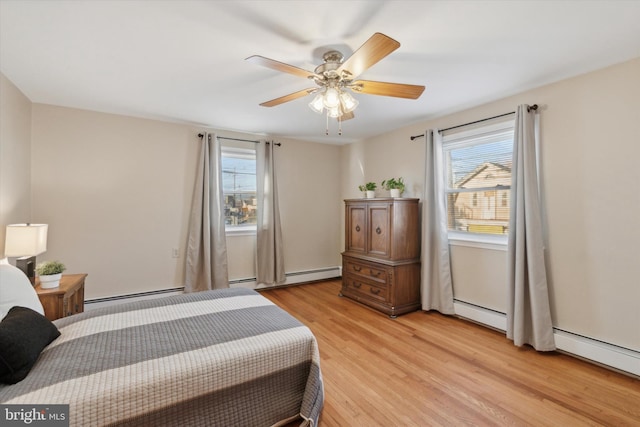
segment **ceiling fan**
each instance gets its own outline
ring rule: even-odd
[[[359,103],[346,89],[357,93],[413,99],[417,99],[424,92],[424,86],[364,80],[357,80],[358,76],[398,48],[401,43],[381,33],[376,33],[359,48],[345,61],[343,54],[335,50],[328,51],[323,56],[324,63],[316,67],[313,72],[258,55],[247,57],[247,61],[269,68],[313,80],[317,86],[301,90],[260,104],[261,106],[273,107],[314,93],[318,94],[309,105],[312,110],[318,113],[327,112],[327,117],[337,118],[339,122],[353,118],[353,112]]]

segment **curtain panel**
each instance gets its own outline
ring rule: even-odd
[[[186,257],[185,292],[192,292],[229,287],[223,193],[222,184],[221,149],[219,141],[215,134],[205,133],[202,138],[192,201]]]
[[[257,179],[258,218],[257,223],[257,235],[256,284],[273,285],[285,283],[285,276],[284,259],[277,184],[276,175],[275,142],[260,142],[258,146],[256,155],[257,163],[256,167]]]
[[[436,310],[444,314],[455,314],[453,302],[453,291],[447,226],[446,205],[446,196],[444,190],[444,185],[442,137],[437,129],[425,131],[426,146],[425,167],[425,195],[422,208],[423,221],[422,242],[422,276],[421,297],[423,310]]]
[[[517,346],[529,344],[539,351],[549,351],[556,350],[550,309],[544,253],[541,207],[540,205],[536,151],[537,146],[535,126],[536,113],[526,105],[519,105],[516,112],[514,137],[511,194],[511,201],[508,244],[508,292],[507,315],[507,336]]]

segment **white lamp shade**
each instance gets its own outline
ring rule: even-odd
[[[35,256],[47,251],[47,240],[48,224],[11,224],[6,227],[5,244],[5,256],[12,257]]]
[[[318,93],[310,104],[309,102],[309,106],[314,112],[318,113],[322,113],[323,111],[323,95]]]
[[[336,107],[340,104],[339,92],[338,90],[332,87],[328,87],[324,95],[324,105],[327,109],[331,109]]]
[[[357,107],[359,103],[350,93],[344,91],[340,93],[340,97],[342,109],[344,113],[352,112]]]

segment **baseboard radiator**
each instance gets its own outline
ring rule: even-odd
[[[620,371],[640,378],[640,352],[556,328],[554,328],[554,339],[558,350]],[[506,314],[462,301],[454,300],[454,307],[457,316],[502,331],[506,331]]]
[[[294,272],[285,273],[286,280],[282,286],[287,286],[297,284],[337,278],[341,276],[341,267],[330,267],[326,268]],[[270,288],[273,286],[257,285],[256,282],[256,277],[251,278],[231,280],[229,286],[233,288],[242,287],[254,289],[261,289]]]
[[[165,289],[124,295],[85,300],[85,311],[91,310],[101,307],[139,300],[159,298],[171,295],[181,294],[185,291],[183,287]],[[341,267],[330,267],[326,268],[286,273],[286,279],[283,286],[305,283],[336,278],[341,276]],[[240,279],[230,280],[230,287],[234,288],[241,287],[253,289],[268,288],[263,285],[256,286],[256,278]]]

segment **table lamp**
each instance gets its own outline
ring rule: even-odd
[[[47,240],[48,224],[15,224],[7,225],[6,229],[5,244],[5,257],[18,257],[15,265],[25,273],[32,283],[35,283],[35,277],[36,255],[46,252],[47,246]]]

